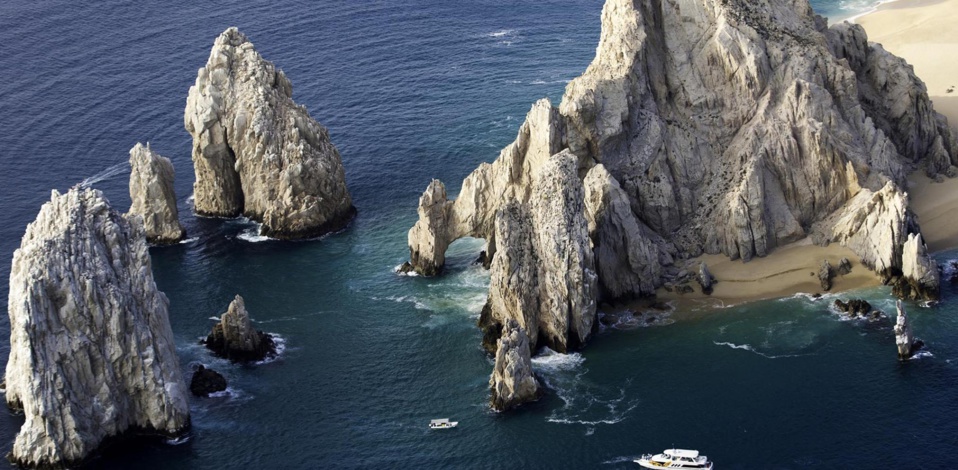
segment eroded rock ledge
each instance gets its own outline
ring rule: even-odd
[[[483,316],[487,347],[497,337],[506,318],[516,319],[537,346],[551,336],[536,332],[535,321],[541,321],[540,279],[564,277],[573,288],[554,292],[556,304],[581,308],[580,315],[593,316],[595,311],[579,302],[591,267],[586,263],[543,264],[538,251],[527,247],[554,235],[535,223],[535,207],[560,198],[570,208],[582,193],[598,291],[603,300],[649,295],[662,283],[675,259],[718,253],[746,261],[808,236],[818,244],[840,243],[852,249],[866,266],[889,279],[898,274],[922,296],[935,296],[938,288],[926,268],[931,260],[924,250],[908,248],[918,261],[906,271],[903,255],[907,239],[920,233],[918,222],[908,207],[905,176],[918,168],[932,175],[955,174],[958,144],[945,119],[934,111],[923,84],[904,61],[868,42],[863,29],[846,23],[829,27],[804,0],[686,0],[658,1],[607,0],[602,15],[602,33],[595,58],[584,74],[568,84],[559,108],[542,99],[531,108],[515,139],[492,163],[483,163],[464,180],[457,199],[449,200],[444,186],[434,179],[420,200],[419,220],[409,233],[410,268],[428,276],[440,273],[448,244],[464,236],[485,238],[492,271],[489,304]],[[560,152],[575,160],[584,191],[576,184],[556,185],[548,192],[535,192],[537,171]],[[577,259],[581,244],[558,245],[554,259]],[[565,346],[573,345],[578,331],[570,329]]]
[[[158,434],[173,437],[188,431],[190,424],[186,385],[182,376],[168,317],[168,300],[154,283],[144,230],[139,216],[128,219],[116,212],[98,190],[74,188],[65,194],[52,193],[50,202],[43,205],[35,221],[28,226],[19,249],[15,251],[11,268],[8,310],[11,326],[11,350],[5,373],[7,405],[22,412],[25,419],[8,458],[20,466],[47,468],[71,466],[83,461],[108,438],[130,433]]]
[[[195,84],[190,89],[185,112],[185,127],[193,137],[193,158],[196,180],[194,187],[195,211],[201,215],[231,217],[243,214],[262,223],[262,235],[288,239],[312,237],[343,228],[355,215],[339,152],[331,142],[327,130],[310,116],[305,108],[292,101],[292,85],[283,72],[261,57],[247,38],[235,28],[229,28],[216,39],[206,66],[199,70]]]

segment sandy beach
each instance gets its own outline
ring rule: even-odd
[[[882,44],[885,49],[906,59],[914,68],[917,75],[924,80],[936,110],[948,117],[951,127],[958,127],[958,0],[899,0],[881,5],[876,11],[855,19],[856,23],[860,24],[866,29],[870,41]]]

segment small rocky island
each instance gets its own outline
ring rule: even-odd
[[[229,28],[216,39],[206,66],[199,69],[195,84],[189,90],[184,119],[186,130],[194,137],[192,154],[196,179],[194,186],[195,212],[200,215],[222,217],[244,215],[262,223],[262,235],[284,239],[316,237],[345,227],[356,213],[345,182],[345,174],[339,152],[330,140],[328,130],[311,117],[305,108],[292,100],[292,86],[285,74],[259,55],[247,37],[234,28]]]
[[[447,246],[466,236],[485,239],[485,264],[491,265],[489,300],[480,320],[486,348],[494,352],[505,325],[514,320],[528,334],[530,351],[546,346],[562,352],[585,344],[593,330],[596,303],[648,296],[674,276],[677,261],[708,253],[746,261],[771,254],[774,249],[806,238],[819,245],[839,242],[857,254],[862,264],[898,287],[902,297],[935,298],[939,291],[937,268],[921,241],[919,222],[909,208],[906,175],[919,170],[935,178],[958,175],[958,142],[943,116],[935,112],[924,85],[905,61],[869,42],[862,27],[846,23],[829,26],[805,1],[755,0],[649,2],[628,0],[607,0],[602,13],[602,32],[595,58],[583,75],[570,82],[558,108],[545,99],[533,105],[515,140],[491,163],[483,163],[464,179],[458,198],[449,200],[443,184],[433,179],[419,201],[419,219],[408,235],[410,261],[406,268],[427,276],[442,273]],[[830,288],[833,267],[822,266],[822,288]],[[493,403],[512,401],[496,395],[501,388],[493,386]]]
[[[8,310],[11,328],[11,349],[5,373],[6,401],[11,409],[23,413],[25,421],[16,438],[9,459],[24,467],[61,468],[81,464],[108,438],[129,434],[180,436],[191,427],[187,393],[168,317],[168,300],[154,282],[144,227],[139,216],[128,218],[115,211],[100,191],[89,189],[73,189],[62,195],[53,190],[50,201],[43,205],[35,221],[28,226],[19,249],[13,253]]]
[[[222,314],[221,319],[214,327],[204,342],[207,348],[217,355],[238,362],[253,362],[262,360],[269,357],[275,356],[277,352],[275,343],[269,334],[254,329],[245,306],[244,299],[237,294],[226,312]]]
[[[185,237],[186,233],[180,224],[176,198],[174,190],[174,169],[171,161],[153,151],[148,145],[137,143],[130,152],[130,160],[131,172],[129,186],[129,191],[132,203],[129,213],[142,217],[147,239],[150,243],[159,245],[176,243]]]

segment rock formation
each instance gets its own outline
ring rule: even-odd
[[[710,296],[713,290],[713,285],[715,281],[707,266],[705,262],[701,262],[699,267],[698,274],[696,279],[701,287],[703,293]]]
[[[194,187],[195,211],[201,215],[230,217],[242,214],[261,222],[263,235],[279,238],[302,238],[316,236],[343,228],[356,213],[345,183],[344,171],[338,150],[330,141],[328,131],[292,100],[292,86],[285,74],[258,54],[249,40],[235,28],[229,28],[216,39],[206,66],[199,70],[195,84],[190,89],[185,112],[185,127],[193,137],[193,159],[196,176]]]
[[[43,205],[35,221],[28,226],[19,249],[15,251],[11,269],[8,311],[11,325],[10,352],[5,374],[6,402],[12,409],[21,410],[26,418],[9,456],[14,463],[30,467],[62,467],[78,464],[96,450],[105,439],[127,433],[138,433],[177,436],[190,427],[187,391],[181,372],[168,316],[168,300],[154,283],[144,230],[139,217],[125,218],[112,208],[99,190],[73,189],[63,195],[53,191],[50,202]]]
[[[937,262],[927,254],[927,248],[920,234],[909,234],[903,247],[902,260],[902,276],[894,285],[893,289],[898,297],[908,299],[938,299],[940,290],[940,275]]]
[[[154,152],[147,146],[137,143],[130,152],[131,171],[129,189],[132,204],[129,213],[142,217],[147,239],[152,244],[168,244],[175,243],[185,237],[186,232],[179,224],[177,204],[174,188],[174,169],[170,160]]]
[[[272,338],[269,334],[253,329],[243,298],[238,294],[230,304],[227,311],[221,317],[221,321],[215,325],[205,341],[205,345],[216,355],[238,362],[258,361],[276,355],[276,347]]]
[[[851,261],[847,258],[844,257],[840,259],[838,267],[835,274],[843,276],[851,273],[852,269]]]
[[[822,261],[818,275],[818,277],[821,286],[824,291],[829,291],[832,287],[832,281],[835,275],[835,271],[830,264],[827,259]]]
[[[489,382],[491,391],[491,407],[497,411],[504,411],[515,407],[524,403],[538,399],[540,393],[538,383],[533,374],[531,361],[530,342],[523,328],[514,320],[509,320],[498,343],[494,369]]]
[[[192,376],[190,383],[190,390],[193,395],[201,397],[208,397],[210,394],[227,390],[227,381],[222,375],[211,369],[207,369],[204,365],[199,365]]]
[[[923,342],[914,339],[908,317],[902,305],[901,299],[896,303],[897,313],[897,320],[894,329],[899,359],[905,360],[911,357],[923,346]]]

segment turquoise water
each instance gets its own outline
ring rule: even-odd
[[[151,251],[158,286],[171,298],[171,320],[184,370],[201,361],[225,374],[232,385],[226,396],[192,400],[194,430],[188,442],[174,446],[152,442],[118,445],[94,463],[107,468],[575,468],[628,468],[632,457],[674,445],[700,449],[724,468],[939,468],[956,446],[958,329],[954,287],[946,287],[944,303],[926,309],[909,303],[917,334],[929,344],[930,355],[899,364],[889,323],[842,322],[823,302],[801,297],[721,308],[707,305],[643,328],[603,330],[581,354],[538,356],[535,366],[552,391],[540,401],[515,413],[496,415],[486,408],[491,361],[481,350],[475,320],[485,298],[488,274],[471,264],[482,242],[463,239],[450,249],[448,274],[435,279],[396,276],[392,269],[406,259],[405,233],[415,220],[417,198],[433,176],[443,179],[455,194],[463,177],[511,141],[531,103],[545,95],[557,102],[567,81],[583,71],[595,53],[601,0],[540,2],[346,1],[305,4],[254,2],[145,4],[111,1],[80,8],[65,2],[0,2],[0,214],[0,273],[9,273],[10,255],[51,188],[65,189],[87,178],[122,210],[127,209],[126,154],[137,140],[147,140],[177,166],[177,189],[190,242]],[[258,240],[250,222],[199,219],[188,214],[191,187],[190,138],[181,126],[186,94],[216,35],[230,25],[238,25],[292,79],[295,99],[326,125],[341,152],[359,216],[348,230],[317,241],[295,243]],[[243,295],[258,328],[281,336],[285,350],[278,360],[253,366],[236,366],[213,358],[197,343],[236,293]],[[430,434],[424,427],[430,418],[449,417],[462,422],[454,431]],[[0,438],[10,443],[23,419],[8,414],[0,418]],[[892,313],[887,288],[854,293]],[[846,12],[834,4],[815,4],[822,12]],[[7,318],[0,314],[0,337],[9,332]]]

